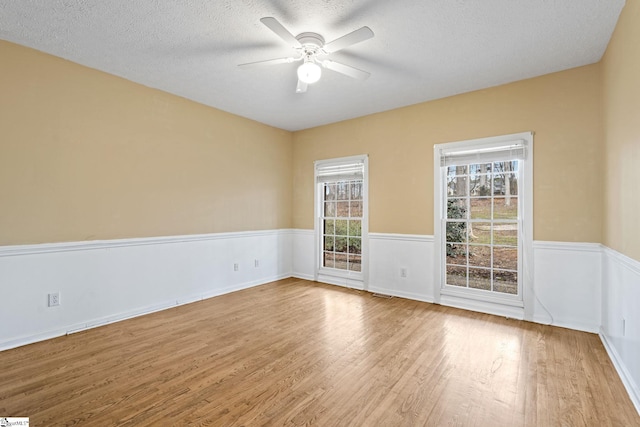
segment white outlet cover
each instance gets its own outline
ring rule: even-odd
[[[52,293],[48,294],[48,305],[49,307],[58,306],[60,305],[60,295],[57,291],[56,293]]]

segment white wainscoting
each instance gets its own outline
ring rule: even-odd
[[[368,291],[428,302],[434,302],[433,265],[433,236],[373,233],[369,233],[370,265],[368,289]]]
[[[314,231],[297,229],[135,239],[0,247],[0,292],[5,295],[0,312],[0,350],[54,337],[292,276],[314,280]],[[590,332],[598,332],[636,407],[640,411],[640,311],[640,263],[598,244],[535,241],[534,246],[534,321]],[[434,301],[433,257],[434,245],[433,236],[369,233],[370,267],[365,290],[429,302]],[[61,306],[47,308],[47,293],[60,292]]]
[[[602,288],[602,326],[600,330],[600,336],[636,408],[640,414],[640,263],[609,248],[604,248],[603,255]]]
[[[433,302],[433,280],[432,276],[433,242],[433,236],[369,233],[369,248],[370,252],[368,282],[364,284],[364,289],[373,292],[429,302]],[[315,242],[314,231],[305,229],[293,229],[292,234],[293,262],[293,277],[314,280],[315,276],[314,248]],[[325,277],[322,281],[326,283],[351,287],[344,283],[329,280]],[[401,277],[401,269],[406,270],[406,277]]]
[[[116,240],[0,247],[0,289],[3,299],[0,315],[0,350],[6,349],[195,301],[291,276],[292,266],[291,230],[272,230],[266,231]],[[47,307],[47,294],[60,291],[60,306]],[[239,271],[233,270],[237,262]]]
[[[433,236],[369,233],[369,249],[370,253],[368,283],[364,283],[364,289],[373,292],[429,302],[433,302],[433,280],[432,276],[433,242]],[[301,229],[292,230],[293,265],[293,277],[314,280],[315,274],[314,270],[315,242],[313,230]],[[344,285],[335,281],[325,280],[326,283]],[[401,277],[401,269],[406,270],[406,277]]]
[[[602,245],[592,243],[574,243],[534,241],[533,293],[534,297],[533,318],[536,322],[596,333],[601,329],[601,283]],[[378,233],[369,233],[369,248],[370,252],[368,281],[364,290],[428,302],[434,302],[434,280],[433,267],[434,241],[433,236]],[[314,230],[299,230],[293,230],[293,276],[313,280],[314,274]],[[470,300],[465,307],[457,303],[448,305],[496,314],[490,307]],[[443,304],[447,305],[448,300],[444,298]],[[401,276],[404,269],[406,277]],[[504,315],[510,315],[508,309]]]
[[[309,280],[315,280],[315,264],[314,260],[315,252],[315,237],[314,230],[300,229],[294,229],[292,232],[292,250],[293,260],[292,258],[293,277]]]
[[[595,333],[599,331],[601,323],[601,297],[602,245],[595,243],[575,243],[534,241],[534,303],[533,318],[535,322]]]

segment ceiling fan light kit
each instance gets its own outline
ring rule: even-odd
[[[319,59],[318,57],[326,56],[332,53],[373,37],[373,31],[366,26],[345,35],[329,43],[325,43],[325,39],[319,34],[311,32],[304,32],[295,37],[278,21],[272,17],[261,18],[261,22],[295,50],[295,56],[284,58],[279,58],[248,63],[238,65],[241,67],[290,63],[298,61],[304,61],[297,69],[298,82],[296,88],[296,93],[302,93],[306,92],[308,84],[316,83],[321,77],[322,73],[321,66],[331,70],[356,79],[363,80],[369,77],[370,73],[347,65],[326,59]]]
[[[308,84],[312,84],[316,82],[320,79],[321,75],[321,69],[319,65],[314,62],[310,60],[306,60],[303,64],[298,67],[297,72],[298,79],[303,82]]]

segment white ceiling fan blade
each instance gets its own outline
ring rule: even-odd
[[[260,19],[261,22],[270,29],[283,40],[288,44],[289,44],[293,47],[301,47],[301,43],[276,19],[272,17],[265,17]]]
[[[322,61],[322,65],[326,68],[356,79],[362,80],[366,80],[370,75],[370,73],[347,65],[330,60]]]
[[[361,28],[343,36],[335,40],[324,45],[323,49],[328,53],[336,52],[347,47],[374,37],[373,31],[368,27],[365,26]]]
[[[239,64],[238,67],[256,66],[265,65],[272,65],[288,63],[294,62],[296,59],[292,57],[289,57],[285,58],[279,58],[266,60],[258,61],[247,63]]]
[[[296,88],[296,93],[305,93],[307,90],[308,84],[299,80],[298,81]]]

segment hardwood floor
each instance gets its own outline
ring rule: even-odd
[[[215,426],[298,425],[347,426],[638,426],[640,420],[597,335],[513,320],[408,300],[377,298],[368,293],[294,279],[280,281],[64,337],[0,352],[0,416],[29,416],[32,426],[75,425],[100,426],[188,425]]]

